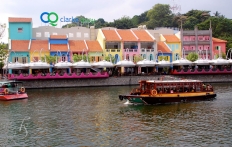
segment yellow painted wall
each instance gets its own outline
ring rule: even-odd
[[[30,61],[34,61],[33,57],[34,59],[34,57],[38,57],[38,60],[42,60],[40,59],[46,55],[47,56],[51,55],[49,54],[51,53],[47,51],[45,52],[41,51],[41,58],[40,56],[40,52],[38,51],[34,51],[32,52],[31,50],[30,55]]]
[[[177,60],[174,58],[176,57],[176,53],[178,53],[180,58],[182,57],[181,47],[181,43],[178,42],[174,43],[168,43],[167,41],[167,45],[171,48],[172,52],[172,57],[173,61]]]
[[[162,42],[166,41],[166,40],[162,34],[160,34],[160,41],[164,41]]]

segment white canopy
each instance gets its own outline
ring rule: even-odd
[[[25,66],[31,69],[46,69],[51,67],[50,64],[47,63],[40,60],[38,62],[34,62],[32,61],[29,63],[25,64]]]
[[[95,66],[101,68],[110,68],[114,67],[114,64],[105,60],[101,61],[100,61],[96,63],[95,62]]]
[[[214,59],[210,61],[210,64],[215,65],[225,65],[229,64],[229,60],[228,60],[221,58],[217,58],[219,59]]]
[[[172,63],[168,62],[170,61],[165,61],[163,58],[163,60],[158,62],[157,65],[159,67],[168,67],[172,66]]]
[[[74,68],[91,68],[91,64],[88,62],[86,62],[82,60],[81,61],[73,63],[72,66]]]
[[[66,61],[64,62],[63,61],[56,63],[54,66],[54,68],[68,68],[72,67],[73,64],[70,62]]]
[[[131,61],[129,61],[125,59],[124,60],[117,62],[116,65],[118,67],[133,67],[136,65]]]
[[[3,68],[4,69],[25,69],[26,68],[25,64],[17,62],[13,63],[11,62],[9,63],[4,65]]]
[[[156,62],[144,59],[144,60],[137,62],[137,64],[135,65],[142,67],[154,67],[156,64]]]
[[[188,65],[190,65],[194,63],[186,59],[182,58],[179,60],[174,61],[171,63],[175,66]]]

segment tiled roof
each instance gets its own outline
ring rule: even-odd
[[[67,36],[65,35],[50,35],[50,39],[67,39]]]
[[[175,35],[163,35],[166,40],[166,42],[171,43],[175,43],[180,42],[180,39]]]
[[[19,18],[15,17],[9,17],[8,20],[10,22],[32,22],[32,18],[23,18],[17,17]]]
[[[124,42],[125,41],[138,41],[138,40],[133,34],[130,30],[117,30],[117,31]]]
[[[167,47],[169,46],[165,45],[165,43],[161,41],[157,43],[157,50],[159,50],[163,52],[164,53],[171,53],[171,50]]]
[[[74,52],[82,52],[84,48],[85,50],[87,48],[85,44],[84,40],[69,40],[69,46],[71,51]]]
[[[116,30],[102,30],[103,33],[106,39],[106,41],[121,41],[119,37],[115,31]]]
[[[103,51],[98,41],[93,41],[87,40],[89,41],[86,41],[88,48],[90,52],[102,52]]]
[[[29,51],[28,48],[29,44],[29,40],[11,40],[11,47],[12,51],[24,51],[28,52]]]
[[[153,38],[144,30],[133,30],[133,31],[137,37],[138,37],[140,41],[150,41],[154,42]]]
[[[216,38],[213,37],[212,40],[214,42],[221,42],[224,43],[222,42],[226,43],[228,41],[224,40],[223,40]]]
[[[40,52],[45,52],[49,51],[48,46],[48,40],[32,40],[31,43],[30,51],[34,51],[37,50],[38,52],[42,51]]]
[[[66,51],[67,53],[68,49],[67,44],[51,44],[50,46],[50,50],[53,51],[62,51],[60,52],[64,51],[65,52]]]

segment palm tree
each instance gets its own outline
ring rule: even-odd
[[[220,15],[221,14],[217,11],[214,13],[213,13],[215,17],[219,17]]]

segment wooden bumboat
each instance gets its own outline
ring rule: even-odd
[[[140,86],[138,88],[134,88],[130,93],[129,95],[119,95],[119,99],[121,100],[125,99],[130,101],[128,102],[135,104],[135,103],[146,104],[157,104],[162,103],[183,102],[196,101],[203,100],[207,100],[212,99],[216,97],[216,95],[213,88],[210,84],[204,84],[202,81],[198,80],[190,80],[183,79],[179,80],[143,80],[139,81]]]
[[[14,81],[3,81],[5,82],[0,82],[0,100],[11,100],[24,99],[28,98],[28,96],[26,92],[22,82]]]

